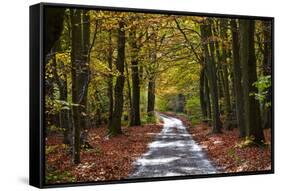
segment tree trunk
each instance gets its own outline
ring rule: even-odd
[[[136,126],[140,125],[141,124],[140,115],[140,81],[139,77],[138,54],[139,49],[137,45],[136,36],[136,32],[134,28],[130,35],[131,41],[131,65],[132,89],[132,106],[133,118],[131,125]]]
[[[115,97],[114,102],[114,108],[112,122],[109,129],[109,135],[113,136],[118,134],[122,134],[121,125],[121,121],[123,109],[123,92],[125,79],[124,76],[124,71],[125,51],[125,37],[124,22],[120,20],[119,24],[118,35],[118,50],[117,48],[118,53],[117,57],[116,66],[117,70],[119,73],[117,77],[114,92],[115,92],[114,97]]]
[[[202,67],[200,73],[200,88],[199,86],[200,100],[201,110],[203,118],[206,119],[207,117],[207,107],[205,99],[205,93],[207,92],[204,92],[205,80],[205,74],[204,69],[205,71],[204,67]]]
[[[81,117],[80,124],[81,122],[81,127],[84,131],[89,128],[89,123],[87,107],[88,103],[88,86],[90,74],[90,72],[88,60],[88,53],[90,46],[90,35],[89,37],[90,31],[90,23],[89,17],[87,14],[88,11],[83,11],[82,14],[82,19],[83,23],[81,27],[82,27],[82,41],[81,39],[82,45],[82,49],[83,61],[81,64],[81,74],[79,75],[81,79],[80,80],[83,87],[82,91],[83,93],[81,100]],[[84,142],[85,140],[81,141]]]
[[[226,119],[227,123],[225,124],[230,124],[231,116],[231,105],[230,101],[229,84],[229,78],[227,60],[227,47],[225,46],[225,42],[227,39],[227,22],[225,19],[221,19],[220,28],[221,28],[222,46],[222,53],[221,62],[223,73],[223,78],[224,84],[223,82],[224,88],[224,98],[226,115]],[[231,128],[228,125],[227,129]]]
[[[147,108],[147,112],[148,116],[152,116],[154,115],[155,99],[155,81],[154,77],[150,77],[152,78],[149,78],[148,87],[148,95]]]
[[[234,87],[235,91],[235,95],[236,111],[237,125],[239,129],[239,136],[241,137],[245,137],[246,135],[246,131],[244,119],[244,111],[243,104],[244,106],[243,94],[243,90],[241,82],[241,70],[239,58],[239,46],[238,41],[239,43],[237,24],[235,20],[231,18],[231,23],[232,43],[232,59],[233,73]]]
[[[208,124],[211,125],[210,121],[212,118],[211,104],[210,100],[210,96],[209,85],[206,72],[205,71],[204,80],[205,82],[204,83],[205,99],[207,110],[207,112]]]
[[[211,32],[211,26],[208,21],[210,20],[206,20],[204,24],[200,25],[200,29],[202,38],[204,54],[205,54],[207,77],[208,75],[210,88],[212,103],[213,116],[212,120],[213,128],[212,132],[215,133],[220,133],[222,125],[220,119],[220,118],[218,99],[217,77],[216,74],[217,74],[216,70],[214,52],[214,44],[211,40],[210,42],[209,39],[212,35]]]
[[[64,131],[64,144],[69,144],[70,146],[71,142],[70,138],[71,132],[70,115],[69,110],[67,109],[62,109],[60,112],[60,126]],[[65,81],[63,82],[64,86],[60,91],[60,100],[63,101],[67,102],[67,82]]]
[[[108,79],[108,91],[109,107],[108,122],[108,126],[109,128],[112,122],[113,110],[113,77],[111,73],[110,73]],[[109,39],[108,56],[108,66],[110,70],[110,72],[112,72],[113,53],[112,40],[112,32],[110,29],[108,36],[109,34]]]
[[[97,90],[94,90],[94,98],[96,103],[95,106],[95,110],[96,112],[94,118],[95,122],[95,126],[97,127],[101,127],[100,126],[102,123],[102,107],[100,95],[99,90],[95,89]]]
[[[263,21],[263,30],[264,42],[263,61],[263,75],[266,76],[271,75],[272,71],[272,65],[271,67],[272,59],[271,61],[272,57],[271,55],[272,53],[271,30],[271,22],[267,21]],[[264,111],[263,124],[263,128],[271,128],[272,126],[272,107],[268,105],[264,105]],[[271,101],[272,91],[272,87],[269,87],[267,91],[267,94],[265,99],[265,103],[269,103]]]
[[[128,65],[126,61],[125,61],[126,77],[127,86],[129,87],[127,87],[128,91],[128,95],[129,105],[128,109],[129,121],[129,126],[133,126],[134,122],[134,110],[132,100],[131,85],[130,81]]]
[[[261,119],[259,107],[259,103],[252,94],[257,93],[257,88],[252,84],[257,81],[256,60],[255,55],[254,42],[254,38],[255,20],[239,20],[240,32],[240,44],[241,42],[240,51],[240,60],[242,67],[242,78],[244,94],[244,102],[245,122],[247,131],[246,132],[248,137],[253,137],[255,142],[260,143],[264,138],[263,132],[261,124]]]
[[[263,21],[263,28],[264,44],[263,61],[263,73],[266,77],[266,75],[271,75],[272,71],[272,65],[271,67],[272,57],[271,59],[272,50],[271,33],[271,22],[269,21]]]
[[[223,98],[225,97],[224,92],[224,83],[222,65],[222,56],[220,50],[220,45],[218,41],[219,40],[214,40],[215,51],[216,55],[217,70],[218,90],[218,96],[219,98]],[[217,23],[213,22],[213,33],[215,36],[219,36],[219,30],[218,23],[219,21],[215,22]],[[223,109],[222,103],[220,106],[221,109]]]
[[[89,65],[89,58],[88,60],[89,52],[89,19],[85,12],[79,9],[71,11],[72,38],[71,60],[72,64],[71,70],[72,74],[72,101],[73,105],[72,110],[73,110],[74,140],[73,159],[75,164],[80,163],[80,157],[81,143],[84,144],[86,137],[86,130],[81,134],[82,130],[87,127],[87,97],[89,80],[90,76]]]
[[[147,106],[147,115],[150,117],[154,116],[155,100],[155,68],[157,60],[157,39],[156,34],[153,34],[153,38],[152,36],[154,42],[154,46],[151,55],[151,64],[149,67],[148,83]]]
[[[81,10],[77,9],[78,10],[72,10],[71,13],[72,35],[72,47],[71,54],[72,70],[71,68],[72,76],[72,103],[74,104],[72,108],[73,112],[73,116],[74,128],[73,126],[74,133],[74,137],[73,160],[75,164],[79,164],[80,162],[80,135],[81,131],[80,120],[80,107],[77,106],[80,102],[79,91],[81,86],[79,82],[78,73],[79,67],[83,60],[82,54],[81,39],[81,33],[82,33],[80,24],[81,22]]]

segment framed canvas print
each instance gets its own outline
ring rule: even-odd
[[[248,16],[156,10],[43,3],[30,6],[30,184],[40,188],[81,185],[168,180],[195,178],[263,174],[274,173],[274,127],[273,123],[274,109],[273,67],[274,57],[274,19],[270,17]]]

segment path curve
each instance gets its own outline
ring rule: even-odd
[[[156,136],[153,142],[148,145],[148,152],[147,152],[134,162],[134,169],[133,173],[128,178],[140,178],[159,177],[191,175],[200,174],[211,174],[219,172],[211,163],[207,156],[200,146],[193,140],[191,135],[187,131],[181,120],[161,114],[159,114],[164,123],[162,131]]]

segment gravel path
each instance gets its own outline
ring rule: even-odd
[[[135,168],[134,172],[128,178],[144,178],[155,177],[174,176],[189,175],[218,173],[217,169],[213,166],[200,146],[193,140],[191,135],[187,131],[181,120],[175,118],[160,114],[160,116],[164,122],[164,126],[161,132],[158,134],[153,142],[149,144],[149,148],[148,152],[144,154],[138,159],[134,162]]]

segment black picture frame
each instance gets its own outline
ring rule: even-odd
[[[73,186],[108,184],[125,183],[139,182],[160,181],[186,179],[203,178],[250,175],[263,174],[270,174],[274,173],[274,18],[272,17],[257,16],[239,15],[191,12],[162,10],[110,7],[87,5],[64,4],[48,3],[41,3],[30,6],[30,17],[30,83],[30,112],[29,153],[29,184],[39,188],[47,188]],[[272,96],[272,120],[273,124],[271,132],[272,141],[271,142],[271,169],[269,170],[247,172],[227,173],[196,175],[181,176],[154,178],[145,178],[126,180],[103,181],[97,182],[87,182],[83,183],[79,182],[75,183],[67,183],[47,185],[45,183],[45,159],[44,155],[45,151],[45,143],[44,139],[45,135],[44,124],[44,63],[44,26],[45,28],[44,19],[44,11],[47,7],[70,8],[85,9],[111,11],[132,12],[146,13],[163,14],[168,14],[190,16],[200,16],[224,18],[251,19],[258,20],[264,20],[271,21],[272,25],[272,32],[271,36],[272,44]]]

